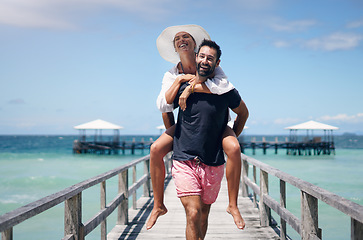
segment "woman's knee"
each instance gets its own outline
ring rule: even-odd
[[[154,142],[150,147],[150,155],[158,155],[165,156],[168,152],[172,151],[172,138],[171,141],[168,138],[164,139],[160,139],[160,138]]]
[[[153,143],[152,144],[150,147],[150,154],[154,154],[159,152],[160,150],[160,145],[157,141]]]
[[[241,153],[240,145],[237,139],[233,137],[228,137],[230,138],[224,140],[227,140],[223,142],[223,148],[228,157],[240,155]]]

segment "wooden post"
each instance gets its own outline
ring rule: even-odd
[[[244,149],[245,149],[244,146],[244,142],[240,142],[240,150],[243,154],[245,152]]]
[[[150,161],[149,159],[145,161],[144,162],[144,175],[145,173],[148,177],[148,180],[144,183],[143,190],[143,194],[145,197],[149,197],[151,196],[150,187],[151,183],[150,185],[150,167],[149,163],[150,165]]]
[[[169,175],[171,173],[171,169],[172,163],[171,156],[172,152],[170,152],[166,154],[163,159],[164,160],[165,168],[166,175]]]
[[[1,239],[4,240],[13,240],[13,229],[12,227],[7,229],[1,233]]]
[[[302,240],[309,239],[310,239],[310,235],[314,235],[321,239],[321,231],[318,226],[318,200],[314,197],[310,195],[303,191],[301,191],[301,234]]]
[[[128,169],[126,169],[119,174],[119,187],[118,192],[120,193],[124,193],[125,195],[125,200],[123,200],[118,208],[118,213],[117,224],[122,224],[127,225],[128,223]]]
[[[101,210],[105,209],[106,207],[106,183],[104,180],[100,185],[101,189],[100,190],[100,205]],[[105,220],[101,222],[101,240],[106,240],[107,238],[107,220]]]
[[[135,152],[135,143],[133,142],[131,146],[131,152],[133,156]]]
[[[363,239],[363,223],[356,220],[352,218],[351,219],[351,240],[359,240]]]
[[[75,240],[84,240],[83,228],[82,221],[82,193],[78,193],[78,194],[69,199],[68,198],[65,202],[65,206],[64,225],[64,236],[71,234],[73,234]]]
[[[260,200],[259,204],[260,210],[260,223],[262,227],[265,227],[270,225],[271,219],[271,211],[269,207],[264,203],[264,197],[266,194],[267,196],[269,192],[268,185],[268,173],[260,169]]]
[[[253,166],[253,181],[256,185],[257,181],[256,168],[256,166]],[[257,195],[255,191],[253,193],[253,204],[256,209],[257,207]]]
[[[244,178],[247,177],[248,177],[248,170],[249,166],[247,160],[246,160],[242,158],[242,177],[241,181],[242,195],[244,197],[248,197],[248,187],[246,183]]]
[[[282,208],[286,208],[286,182],[282,180],[280,180],[280,205]],[[282,240],[286,240],[286,222],[281,216],[280,218],[280,222],[281,224],[280,229],[281,227],[280,235],[280,239]]]
[[[136,209],[137,207],[137,193],[135,190],[133,193],[133,209]],[[133,184],[136,183],[136,179],[137,171],[136,165],[134,165],[133,168],[133,182],[132,182]]]

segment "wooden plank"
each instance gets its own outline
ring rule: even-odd
[[[185,224],[186,224],[184,208],[177,197],[173,180],[170,180],[165,192],[165,204],[168,209],[168,213],[160,217],[154,227],[147,231],[145,225],[151,211],[153,204],[152,199],[145,197],[139,199],[136,210],[129,209],[129,225],[116,225],[108,235],[108,240],[125,239],[146,239],[150,240],[157,239],[185,239]],[[239,230],[234,223],[232,216],[227,213],[226,210],[228,203],[227,184],[225,178],[222,183],[222,187],[218,199],[212,206],[209,221],[209,228],[205,239],[259,239],[280,239],[272,227],[261,227],[260,222],[258,209],[253,207],[253,203],[251,199],[247,197],[239,197],[239,207],[242,215],[246,222],[245,230]]]

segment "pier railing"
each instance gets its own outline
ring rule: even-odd
[[[257,194],[259,197],[259,206],[261,226],[268,226],[272,224],[271,209],[280,216],[280,239],[287,239],[286,227],[286,223],[290,225],[301,237],[301,239],[322,239],[322,230],[318,225],[318,201],[322,201],[350,217],[351,221],[351,240],[359,240],[363,239],[363,206],[327,191],[312,184],[290,175],[250,157],[242,154],[243,167],[242,168],[242,195],[245,197],[249,196],[249,187],[253,192],[253,202],[257,208]],[[290,184],[300,190],[301,194],[301,215],[300,219],[296,216],[286,209],[286,183]],[[269,175],[277,177],[280,181],[280,201],[278,202],[269,195]],[[249,179],[249,165],[252,165],[253,173],[253,178]],[[260,170],[259,185],[257,183],[256,168]]]
[[[50,195],[5,214],[0,217],[0,229],[2,240],[13,240],[13,227],[22,222],[41,213],[54,207],[59,204],[64,202],[65,211],[64,212],[64,235],[63,240],[82,240],[91,232],[100,225],[101,233],[100,239],[105,240],[107,236],[107,217],[115,210],[117,210],[117,224],[128,224],[128,202],[129,196],[132,196],[134,209],[136,206],[136,191],[143,185],[143,194],[150,197],[150,178],[149,163],[150,159],[149,155],[124,165],[74,185],[54,194]],[[82,222],[82,192],[97,185],[100,185],[100,211],[93,217],[86,222]],[[106,205],[106,181],[118,175],[118,193],[110,203]],[[136,167],[140,164],[144,164],[144,174],[137,180]],[[129,185],[129,169],[132,169],[133,174],[131,187]]]

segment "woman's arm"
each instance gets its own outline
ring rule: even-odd
[[[195,79],[195,75],[187,74],[185,75],[179,75],[175,80],[168,90],[165,93],[165,97],[166,101],[168,104],[172,104],[177,94],[180,87],[180,84],[184,82],[191,81],[194,77]]]
[[[198,83],[194,85],[194,89],[193,92],[207,93],[210,94],[212,93],[209,88],[208,88],[204,82],[202,83]],[[191,84],[193,84],[192,82]]]
[[[233,89],[234,89],[234,86],[229,82],[227,77],[224,72],[220,66],[218,66],[217,68],[216,66],[214,73],[214,77],[210,79],[208,79],[205,83],[206,87],[209,89],[211,93],[221,95],[228,92]]]
[[[156,104],[158,108],[162,113],[167,112],[172,112],[174,109],[174,104],[169,104],[166,102],[165,95],[166,91],[171,87],[174,82],[176,78],[176,74],[172,71],[174,70],[172,68],[171,70],[165,73],[162,82],[162,86],[159,94],[156,101]]]

